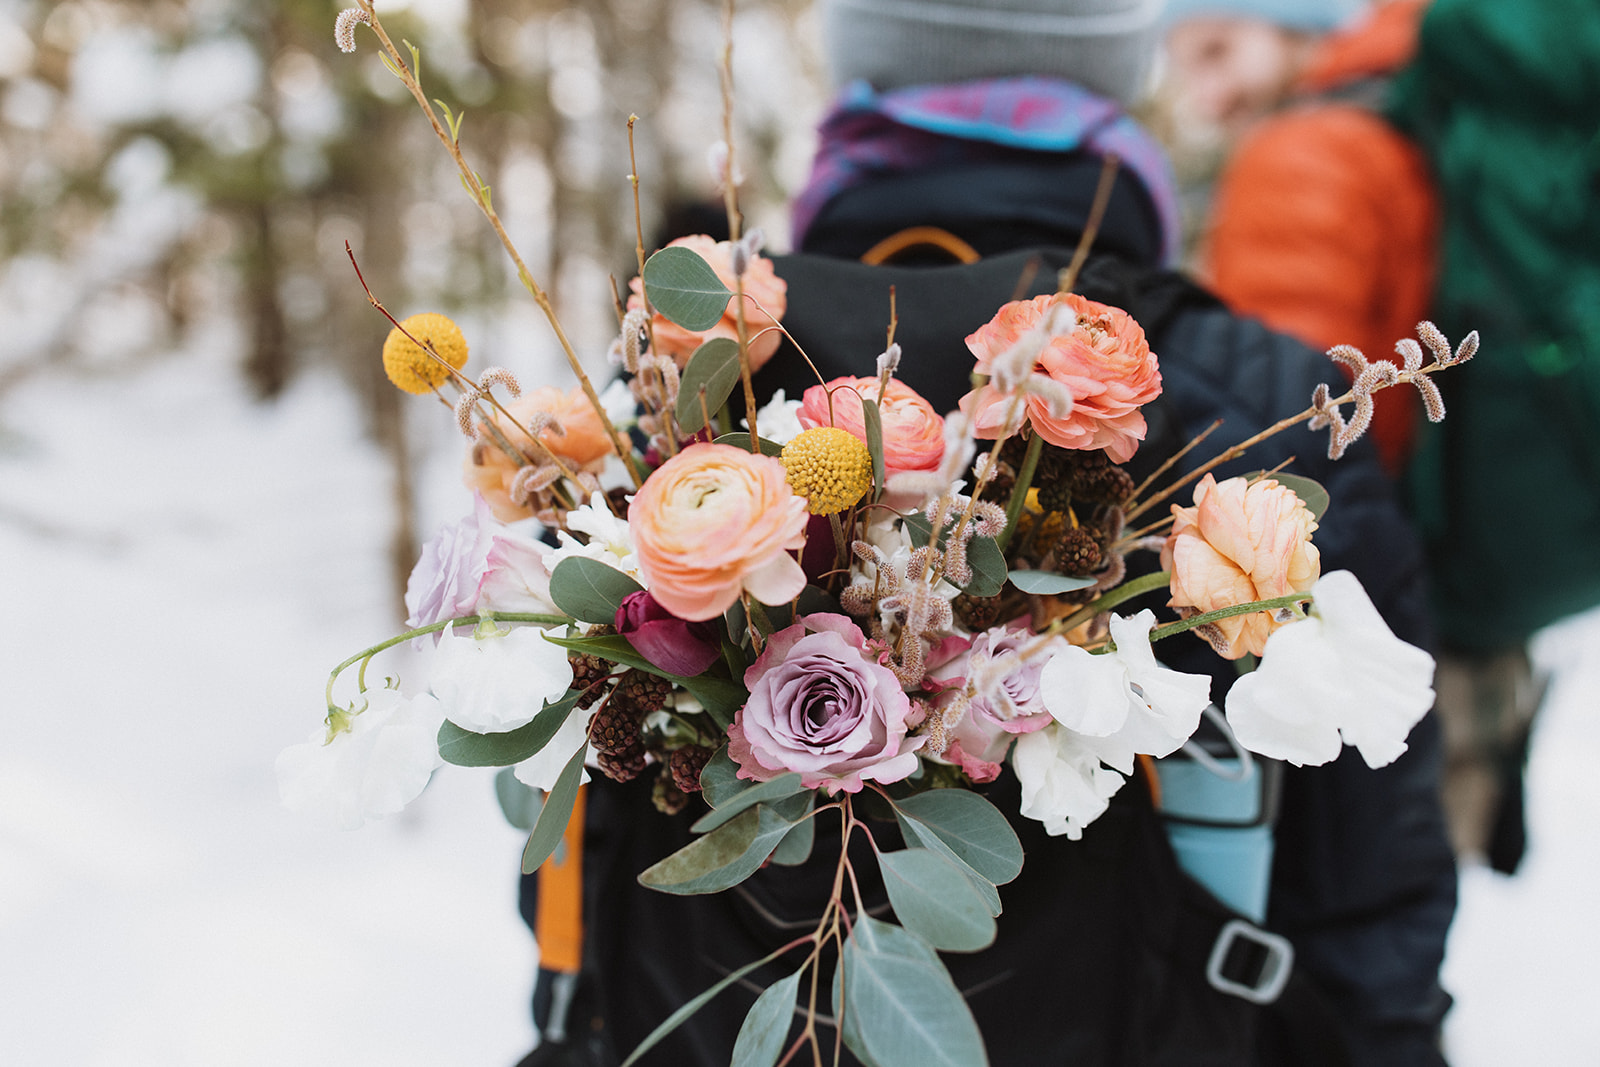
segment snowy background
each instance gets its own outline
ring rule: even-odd
[[[282,747],[303,740],[320,722],[325,674],[341,658],[393,632],[383,557],[389,502],[384,463],[359,432],[359,409],[335,378],[307,374],[270,407],[248,404],[233,368],[218,356],[179,355],[123,376],[44,373],[0,397],[0,693],[0,1063],[39,1067],[512,1064],[534,1041],[527,1009],[535,951],[514,907],[521,837],[498,816],[489,774],[446,767],[405,815],[349,834],[313,828],[278,808],[271,762]],[[1549,631],[1538,650],[1560,673],[1532,758],[1531,850],[1516,879],[1467,870],[1445,976],[1458,1001],[1446,1034],[1457,1067],[1600,1063],[1600,925],[1593,913],[1600,873],[1600,707],[1600,616]],[[439,489],[438,523],[466,510],[468,499]]]

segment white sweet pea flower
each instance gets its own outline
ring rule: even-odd
[[[757,409],[757,427],[760,438],[779,444],[786,444],[804,430],[797,415],[802,406],[801,401],[786,399],[784,390],[780,389],[775,391],[770,401],[765,405]],[[749,419],[741,419],[741,425],[748,431]]]
[[[1091,746],[1091,741],[1053,722],[1042,729],[1018,736],[1010,759],[1021,786],[1020,814],[1041,822],[1052,837],[1064,834],[1073,841],[1081,838],[1084,827],[1106,812],[1110,799],[1123,785],[1124,777],[1102,764],[1102,754]]]
[[[1068,646],[1046,663],[1039,682],[1046,706],[1055,720],[1075,732],[1094,738],[1094,747],[1123,774],[1131,774],[1136,752],[1161,757],[1171,754],[1196,731],[1202,711],[1210,704],[1210,677],[1180,673],[1159,665],[1148,640],[1156,618],[1148,609],[1128,619],[1113,615],[1109,626],[1115,650],[1096,656],[1077,646]]]
[[[505,732],[529,723],[547,701],[559,699],[571,685],[572,673],[566,650],[544,639],[542,630],[532,627],[517,627],[479,637],[443,633],[434,655],[430,688],[444,709],[445,716],[462,728],[481,733]]]
[[[586,711],[574,708],[549,742],[538,753],[514,766],[513,773],[516,778],[531,787],[546,792],[552,790],[564,766],[581,745],[586,747],[590,720],[594,709]],[[580,782],[590,781],[586,771],[581,774]]]
[[[630,530],[626,520],[613,515],[603,495],[597,492],[591,495],[591,502],[567,513],[566,524],[568,529],[588,535],[590,541],[584,545],[564,530],[557,532],[559,547],[549,555],[548,565],[552,571],[565,557],[580,556],[600,561],[643,582]]]
[[[308,742],[287,748],[278,756],[275,766],[281,801],[289,809],[347,829],[358,829],[366,820],[394,814],[422,792],[440,761],[436,736],[446,715],[438,700],[428,693],[409,697],[394,689],[375,689],[364,692],[365,708],[358,713],[336,712],[334,729],[318,726]]]
[[[599,395],[600,404],[609,419],[618,430],[625,430],[636,421],[638,403],[626,381],[616,377]]]
[[[1354,575],[1345,570],[1323,575],[1311,589],[1314,600],[1307,618],[1279,628],[1267,640],[1259,669],[1236,680],[1226,699],[1226,716],[1240,743],[1254,752],[1300,765],[1320,765],[1338,757],[1342,743],[1354,745],[1371,768],[1387,765],[1405,751],[1408,732],[1433,705],[1433,658],[1399,639],[1389,629]]]

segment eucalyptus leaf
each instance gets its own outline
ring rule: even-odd
[[[738,765],[729,755],[727,746],[723,745],[715,752],[702,769],[700,776],[702,795],[706,802],[713,807],[723,806],[733,796],[752,787],[755,783],[737,777]]]
[[[550,597],[562,611],[582,622],[612,624],[624,598],[644,588],[627,574],[599,561],[578,555],[560,561],[550,575]]]
[[[998,889],[994,884],[959,858],[944,841],[925,826],[896,812],[897,821],[907,845],[929,849],[944,856],[959,867],[983,900],[990,915],[997,917],[1002,913],[1002,904]]]
[[[441,758],[454,765],[468,767],[509,767],[539,753],[565,722],[582,694],[570,689],[560,700],[548,703],[526,724],[513,730],[497,733],[479,733],[467,730],[447,720],[440,727],[437,738]]]
[[[510,825],[525,832],[531,832],[544,803],[542,793],[516,778],[512,768],[508,766],[502,768],[496,775],[494,781],[496,796],[503,814]]]
[[[814,846],[816,831],[816,820],[812,818],[804,818],[793,827],[783,838],[771,857],[771,863],[781,866],[797,866],[809,859]]]
[[[644,265],[642,277],[647,299],[655,310],[680,327],[692,331],[705,331],[716,325],[725,313],[731,292],[720,280],[710,265],[698,254],[687,248],[678,246],[664,248],[653,254]]]
[[[772,984],[759,996],[747,1015],[738,1034],[729,1067],[773,1067],[783,1050],[793,1019],[800,981],[804,972],[800,970]]]
[[[715,438],[715,443],[730,445],[748,451],[750,447],[750,435],[746,432],[738,431],[724,434]],[[763,438],[757,438],[757,447],[763,455],[777,457],[781,455],[783,446],[776,442]]]
[[[593,654],[614,663],[639,669],[668,679],[690,692],[713,719],[724,729],[731,724],[735,715],[748,698],[748,691],[738,682],[711,675],[701,675],[692,678],[670,674],[655,666],[636,651],[626,637],[619,635],[568,637],[557,636],[547,631],[544,639],[567,649]]]
[[[767,805],[758,803],[709,833],[648,868],[639,877],[640,884],[678,896],[719,892],[743,881],[766,861],[796,820],[786,818]]]
[[[1014,879],[1022,871],[1024,855],[1020,840],[1000,810],[979,794],[965,789],[947,788],[927,790],[894,803],[897,815],[913,820],[944,841],[959,858],[992,883],[1002,885]]]
[[[707,340],[691,355],[680,380],[676,415],[681,429],[688,434],[696,433],[707,425],[706,414],[715,415],[724,405],[741,379],[738,342],[720,337]],[[699,395],[703,387],[706,395],[703,407]]]
[[[987,905],[960,864],[924,847],[880,853],[878,859],[888,897],[902,925],[941,950],[971,952],[986,948],[996,937],[996,925]]]
[[[800,774],[791,772],[753,786],[740,792],[720,806],[716,806],[690,827],[693,832],[702,833],[708,832],[725,823],[746,809],[758,803],[769,802],[789,797],[805,791]]]
[[[1247,476],[1250,481],[1268,478],[1293,491],[1312,514],[1315,519],[1320,521],[1330,505],[1330,496],[1325,487],[1313,479],[1307,477],[1280,472],[1270,473],[1261,471]]]
[[[884,492],[886,472],[883,441],[881,411],[876,400],[862,396],[862,413],[867,446],[871,460],[875,501]]]
[[[1048,571],[1028,570],[1012,570],[1009,575],[1010,583],[1024,593],[1040,595],[1051,595],[1074,591],[1089,587],[1096,583],[1097,578],[1070,576]]]
[[[962,590],[972,596],[985,597],[998,595],[1003,591],[1008,575],[1003,553],[992,537],[974,537],[968,542],[967,559],[973,573],[972,578]],[[930,542],[931,524],[921,512],[905,517],[903,524],[910,534],[914,547],[923,547]],[[942,550],[947,541],[947,534],[941,533],[939,545]]]
[[[586,742],[569,759],[546,798],[523,854],[522,867],[523,874],[531,874],[541,866],[561,842],[574,807],[582,776],[584,759],[588,747]]]
[[[966,1003],[932,948],[905,930],[860,913],[841,954],[844,1024],[842,1032],[859,1058],[878,1067],[987,1067],[988,1061],[978,1027]]]

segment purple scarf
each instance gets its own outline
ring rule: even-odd
[[[1161,222],[1164,262],[1176,264],[1180,248],[1179,208],[1170,167],[1160,146],[1113,102],[1068,82],[1042,77],[1022,77],[910,88],[878,94],[865,81],[851,84],[819,126],[819,145],[810,178],[792,208],[793,242],[797,249],[822,207],[837,194],[873,178],[922,168],[983,161],[997,156],[996,148],[1068,153],[1083,150],[1099,155],[1114,153],[1149,192]]]

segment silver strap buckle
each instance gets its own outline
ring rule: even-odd
[[[1207,981],[1218,990],[1261,1005],[1273,1003],[1283,991],[1293,966],[1294,950],[1287,938],[1263,930],[1243,920],[1233,919],[1223,926],[1212,949],[1206,968]]]

